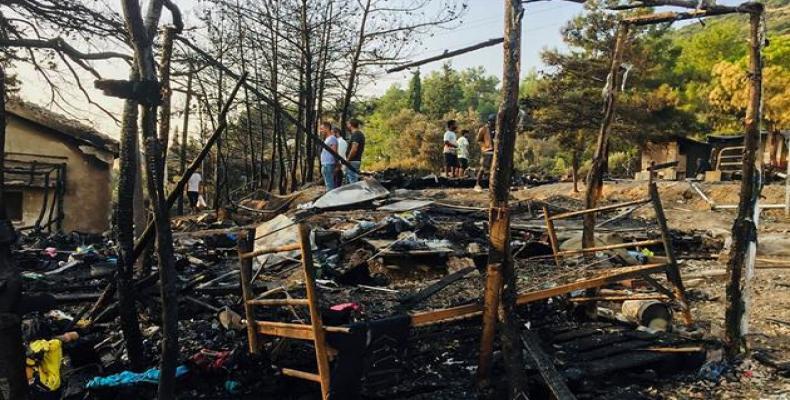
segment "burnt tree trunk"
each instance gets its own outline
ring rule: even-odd
[[[763,13],[763,4],[755,4],[755,9],[750,14],[749,88],[749,100],[745,120],[745,131],[742,176],[738,213],[732,229],[733,240],[727,267],[729,278],[726,288],[725,341],[728,356],[733,357],[746,348],[745,334],[748,332],[749,282],[753,274],[756,252],[757,230],[757,220],[760,211],[757,205],[762,186],[760,147],[760,134],[762,75],[761,47],[762,43],[761,21]]]
[[[574,150],[572,153],[572,163],[571,167],[572,169],[573,193],[579,193],[578,184],[578,173],[580,161],[580,155],[578,150]]]
[[[115,212],[116,236],[119,256],[117,282],[121,327],[126,343],[127,351],[132,370],[141,371],[146,365],[141,331],[140,330],[133,285],[134,267],[135,263],[133,255],[135,234],[134,227],[134,208],[135,186],[137,182],[139,169],[138,162],[138,122],[138,104],[133,100],[125,100],[122,121],[121,146],[119,157],[119,175],[117,191],[118,198]],[[134,67],[129,79],[134,80],[140,79]]]
[[[371,0],[366,0],[363,10],[356,46],[351,61],[348,80],[345,89],[341,112],[341,125],[340,129],[344,132],[346,131],[346,125],[349,118],[351,102],[356,84],[358,64],[364,45],[366,38],[366,30],[367,22],[371,7]]]
[[[162,102],[159,108],[160,115],[159,118],[159,129],[158,136],[161,143],[163,164],[160,168],[160,176],[166,179],[167,175],[167,151],[169,143],[170,129],[171,103],[172,91],[170,85],[170,78],[171,62],[173,47],[173,40],[178,31],[173,27],[166,27],[163,32],[162,50],[160,66],[161,88],[161,94]]]
[[[4,363],[11,399],[27,400],[29,395],[25,367],[25,350],[23,346],[21,327],[21,319],[13,311],[14,303],[18,300],[18,296],[21,292],[21,284],[18,279],[11,251],[11,247],[16,239],[16,233],[12,224],[7,218],[4,197],[4,162],[6,131],[5,92],[5,71],[0,64],[0,363]]]
[[[519,111],[518,104],[523,6],[520,0],[505,0],[504,65],[502,91],[502,100],[497,119],[497,125],[500,131],[496,139],[496,151],[494,155],[490,188],[491,195],[489,221],[490,225],[488,273],[501,274],[501,300],[487,293],[485,311],[488,315],[487,321],[492,321],[491,313],[498,311],[500,337],[509,388],[509,399],[526,398],[527,392],[527,379],[525,374],[520,336],[520,323],[516,308],[517,291],[514,264],[510,246],[510,216],[508,202]],[[490,334],[483,337],[481,343],[481,359],[489,356],[494,336]],[[481,371],[479,377],[484,381],[489,371]],[[500,302],[498,308],[491,304],[492,300]]]
[[[603,181],[603,174],[608,164],[607,150],[609,130],[614,116],[615,105],[617,93],[619,71],[624,49],[630,28],[630,24],[620,23],[618,26],[616,40],[610,70],[607,79],[604,111],[591,168],[587,176],[585,196],[585,208],[590,209],[595,207],[602,193]],[[583,248],[594,247],[595,213],[584,214],[582,240]]]
[[[187,79],[187,90],[185,102],[181,140],[181,145],[179,151],[179,175],[184,175],[186,169],[187,157],[188,129],[189,124],[190,106],[192,94],[192,73],[189,73]],[[184,212],[184,204],[183,191],[179,195],[177,209],[177,213],[181,216]]]
[[[147,185],[152,204],[157,237],[157,252],[160,277],[160,289],[162,305],[162,328],[163,334],[158,391],[158,400],[170,400],[175,398],[175,372],[178,360],[178,310],[176,276],[173,260],[173,248],[168,209],[164,192],[164,178],[160,172],[163,164],[162,151],[156,129],[156,104],[141,104],[141,127],[145,143],[145,154],[147,170]],[[135,0],[124,0],[122,4],[126,23],[141,81],[157,82],[156,67],[153,51],[153,35],[157,26],[163,2],[154,0],[149,5],[146,15],[146,24],[143,23],[139,2]]]

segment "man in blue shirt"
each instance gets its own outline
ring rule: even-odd
[[[325,149],[323,149],[320,156],[321,166],[321,171],[327,191],[333,190],[337,187],[335,182],[334,175],[337,161],[334,155]],[[324,143],[336,153],[338,149],[338,142],[336,137],[332,134],[331,127],[331,123],[327,122],[322,122],[319,127],[319,131],[324,138]]]

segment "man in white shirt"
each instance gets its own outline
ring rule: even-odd
[[[332,132],[337,139],[338,145],[337,149],[339,154],[343,159],[347,159],[348,146],[348,142],[343,138],[341,130],[336,126],[332,128]],[[342,163],[338,162],[336,165],[335,178],[335,182],[337,187],[342,186],[345,167]]]
[[[187,194],[191,208],[193,213],[198,211],[197,206],[201,187],[202,177],[199,172],[195,171],[190,177],[187,184]]]
[[[457,143],[456,136],[457,124],[455,120],[449,120],[446,125],[448,130],[444,133],[443,140],[444,144],[443,151],[445,162],[445,172],[447,177],[454,177],[454,171],[458,168],[457,151]]]
[[[458,177],[464,176],[465,172],[469,165],[469,142],[466,136],[469,130],[462,130],[457,140],[457,153],[459,168],[458,166],[457,175]]]

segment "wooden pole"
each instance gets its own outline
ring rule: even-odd
[[[625,23],[618,24],[616,40],[606,87],[605,107],[597,142],[596,149],[593,159],[591,169],[587,177],[587,185],[585,193],[585,209],[591,209],[595,207],[602,191],[603,172],[607,162],[606,148],[611,123],[614,117],[614,111],[617,93],[619,70],[629,30],[629,25]],[[594,246],[595,214],[589,213],[584,216],[583,225],[582,244],[584,248]]]
[[[247,329],[249,349],[250,353],[257,354],[259,349],[257,337],[257,325],[254,312],[254,307],[251,302],[254,298],[252,286],[252,271],[253,257],[245,258],[241,256],[250,252],[254,249],[255,233],[255,229],[248,229],[245,236],[239,238],[238,247],[238,252],[240,260],[240,275],[242,294],[247,322]]]
[[[560,259],[557,254],[559,251],[558,242],[553,221],[549,214],[548,208],[544,206],[543,211],[550,243],[553,253],[556,265],[559,269],[560,265]]]
[[[693,326],[693,320],[690,312],[690,308],[685,294],[685,290],[677,263],[669,234],[669,230],[661,201],[659,195],[656,182],[650,182],[649,187],[650,197],[653,203],[657,222],[659,227],[667,261],[666,275],[667,279],[674,286],[674,296],[680,304],[684,323],[687,327]]]
[[[733,242],[727,267],[729,278],[726,290],[725,333],[724,340],[728,356],[732,358],[744,350],[747,345],[744,335],[748,332],[749,282],[753,274],[756,252],[758,207],[757,203],[762,186],[761,160],[759,156],[762,82],[762,62],[761,57],[763,4],[755,4],[750,16],[749,85],[749,100],[745,120],[745,131],[742,176],[738,213],[732,229]]]
[[[420,66],[426,64],[444,59],[451,58],[463,54],[485,48],[497,45],[504,42],[504,38],[494,38],[474,45],[451,51],[446,51],[439,55],[401,65],[389,69],[385,72],[392,73],[402,71],[406,69]]]
[[[790,217],[790,133],[786,137],[785,146],[787,153],[786,160],[786,167],[787,169],[785,179],[785,217]]]
[[[309,229],[303,224],[298,224],[298,230],[300,239],[304,277],[312,328],[314,336],[317,365],[320,379],[322,398],[325,400],[329,398],[330,386],[330,373],[325,335],[315,287],[314,269],[312,255],[312,249],[309,234]]]
[[[482,321],[483,325],[481,339],[481,347],[479,357],[477,373],[478,384],[483,387],[488,385],[488,377],[490,373],[494,342],[496,330],[496,324],[499,306],[500,293],[502,285],[502,278],[500,265],[487,265],[485,292]]]
[[[490,232],[488,265],[490,270],[501,270],[502,285],[500,289],[501,300],[493,293],[487,290],[485,297],[487,309],[496,309],[495,302],[499,302],[500,337],[509,387],[509,399],[526,398],[527,388],[520,337],[520,322],[516,310],[517,290],[513,259],[510,249],[510,216],[508,204],[519,109],[518,104],[523,6],[520,0],[505,0],[504,61],[502,91],[502,102],[498,113],[497,124],[500,130],[495,143],[496,149],[493,160],[490,187],[491,196],[489,218]],[[491,350],[493,338],[485,336],[481,338],[481,359],[490,356],[482,354]],[[488,371],[483,370],[478,373],[478,380],[486,383]],[[495,329],[490,326],[491,319],[483,319],[489,325],[482,328],[485,333]]]

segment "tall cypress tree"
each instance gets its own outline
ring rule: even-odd
[[[409,105],[411,109],[417,112],[421,112],[422,94],[421,81],[420,72],[418,68],[413,74],[409,84]]]

